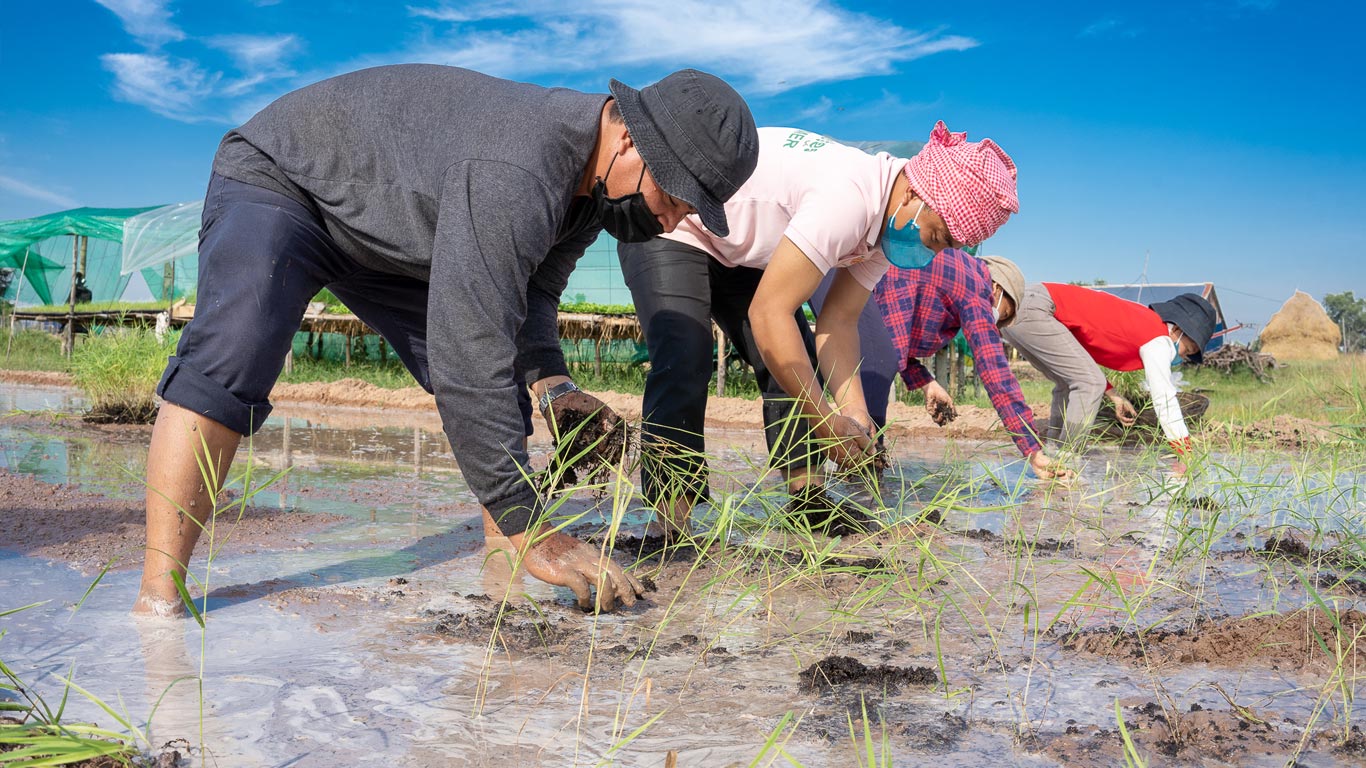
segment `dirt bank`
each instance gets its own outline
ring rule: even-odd
[[[272,401],[383,409],[435,410],[435,398],[418,387],[389,390],[353,378],[330,383],[278,384],[272,392]],[[957,419],[944,428],[937,426],[923,408],[894,403],[889,412],[892,436],[927,435],[979,439],[998,436],[1002,426],[993,410],[972,406],[959,406]],[[712,426],[745,429],[762,429],[762,415],[759,401],[755,399],[713,396],[708,400],[707,423]],[[642,416],[640,395],[613,392],[594,392],[606,404],[628,421],[638,421]]]
[[[277,384],[270,397],[275,404],[329,411],[337,407],[364,409],[378,419],[380,414],[404,414],[403,419],[420,414],[439,426],[434,397],[418,387],[386,389],[354,378],[325,383]],[[889,437],[943,437],[963,439],[1006,439],[1001,423],[993,409],[967,405],[957,406],[957,419],[940,428],[923,407],[892,403],[889,412]],[[1235,441],[1269,442],[1278,447],[1297,448],[1333,441],[1339,438],[1326,424],[1281,414],[1247,427],[1205,422],[1198,430],[1198,437],[1220,443]],[[706,415],[708,426],[737,429],[762,429],[761,405],[756,398],[710,397]],[[0,371],[0,381],[49,386],[71,386],[71,375],[60,372],[30,371]],[[640,395],[613,392],[595,392],[605,403],[629,422],[642,419]],[[1048,419],[1047,404],[1033,405],[1037,425]],[[536,413],[537,430],[543,434],[544,426]]]

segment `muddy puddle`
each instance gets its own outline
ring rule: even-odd
[[[430,415],[281,407],[238,460],[257,484],[288,470],[266,489],[235,488],[253,512],[210,564],[201,548],[191,569],[207,597],[207,622],[136,620],[127,613],[137,589],[136,554],[105,571],[74,553],[30,541],[51,529],[6,524],[41,507],[73,520],[70,536],[133,537],[148,432],[140,428],[90,427],[69,416],[81,406],[66,390],[11,386],[0,395],[0,608],[43,604],[1,619],[0,657],[38,691],[56,700],[65,674],[144,729],[146,746],[181,737],[194,744],[191,765],[665,766],[776,765],[865,765],[869,748],[889,765],[1120,765],[1130,749],[1150,765],[1358,765],[1366,754],[1353,706],[1366,656],[1366,501],[1361,492],[1366,455],[1342,448],[1298,454],[1258,450],[1218,453],[1195,478],[1178,482],[1158,455],[1100,445],[1076,462],[1081,477],[1069,486],[1037,482],[1004,442],[909,440],[896,444],[877,499],[855,483],[834,485],[835,495],[871,509],[882,530],[832,539],[780,520],[787,498],[771,480],[753,491],[763,443],[759,432],[712,429],[714,498],[695,513],[699,537],[677,551],[641,546],[643,513],[626,492],[576,496],[562,506],[575,533],[604,543],[653,588],[638,606],[612,615],[585,615],[568,592],[513,573],[502,551],[485,548],[479,511]],[[98,706],[73,693],[66,717],[118,727]],[[624,520],[616,539],[602,523],[615,514]],[[533,439],[535,461],[545,463],[548,444]]]

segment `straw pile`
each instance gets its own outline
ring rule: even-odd
[[[1279,360],[1333,360],[1339,355],[1340,331],[1321,305],[1308,294],[1297,290],[1294,295],[1275,313],[1260,334],[1261,351],[1272,355]]]

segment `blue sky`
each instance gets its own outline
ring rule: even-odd
[[[760,125],[794,125],[852,140],[924,139],[937,118],[974,139],[991,136],[1013,156],[1020,169],[1021,211],[986,248],[1018,261],[1030,280],[1215,281],[1229,319],[1261,325],[1296,287],[1316,296],[1348,289],[1366,295],[1366,105],[1362,83],[1366,62],[1357,33],[1366,19],[1362,4],[1248,0],[1130,3],[1097,2],[932,4],[757,0],[752,2],[497,0],[487,2],[220,0],[211,3],[162,0],[53,0],[6,4],[0,49],[0,221],[80,206],[133,206],[185,201],[202,195],[214,150],[223,133],[280,94],[320,78],[371,65],[416,61],[461,65],[506,77],[601,92],[611,76],[639,86],[686,65],[726,77],[747,97]]]

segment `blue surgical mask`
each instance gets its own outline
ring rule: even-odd
[[[925,206],[923,200],[912,221],[903,228],[897,229],[894,224],[896,216],[901,209],[900,205],[888,219],[886,229],[881,240],[881,248],[890,263],[903,269],[922,269],[929,265],[937,253],[923,244],[918,219]]]

